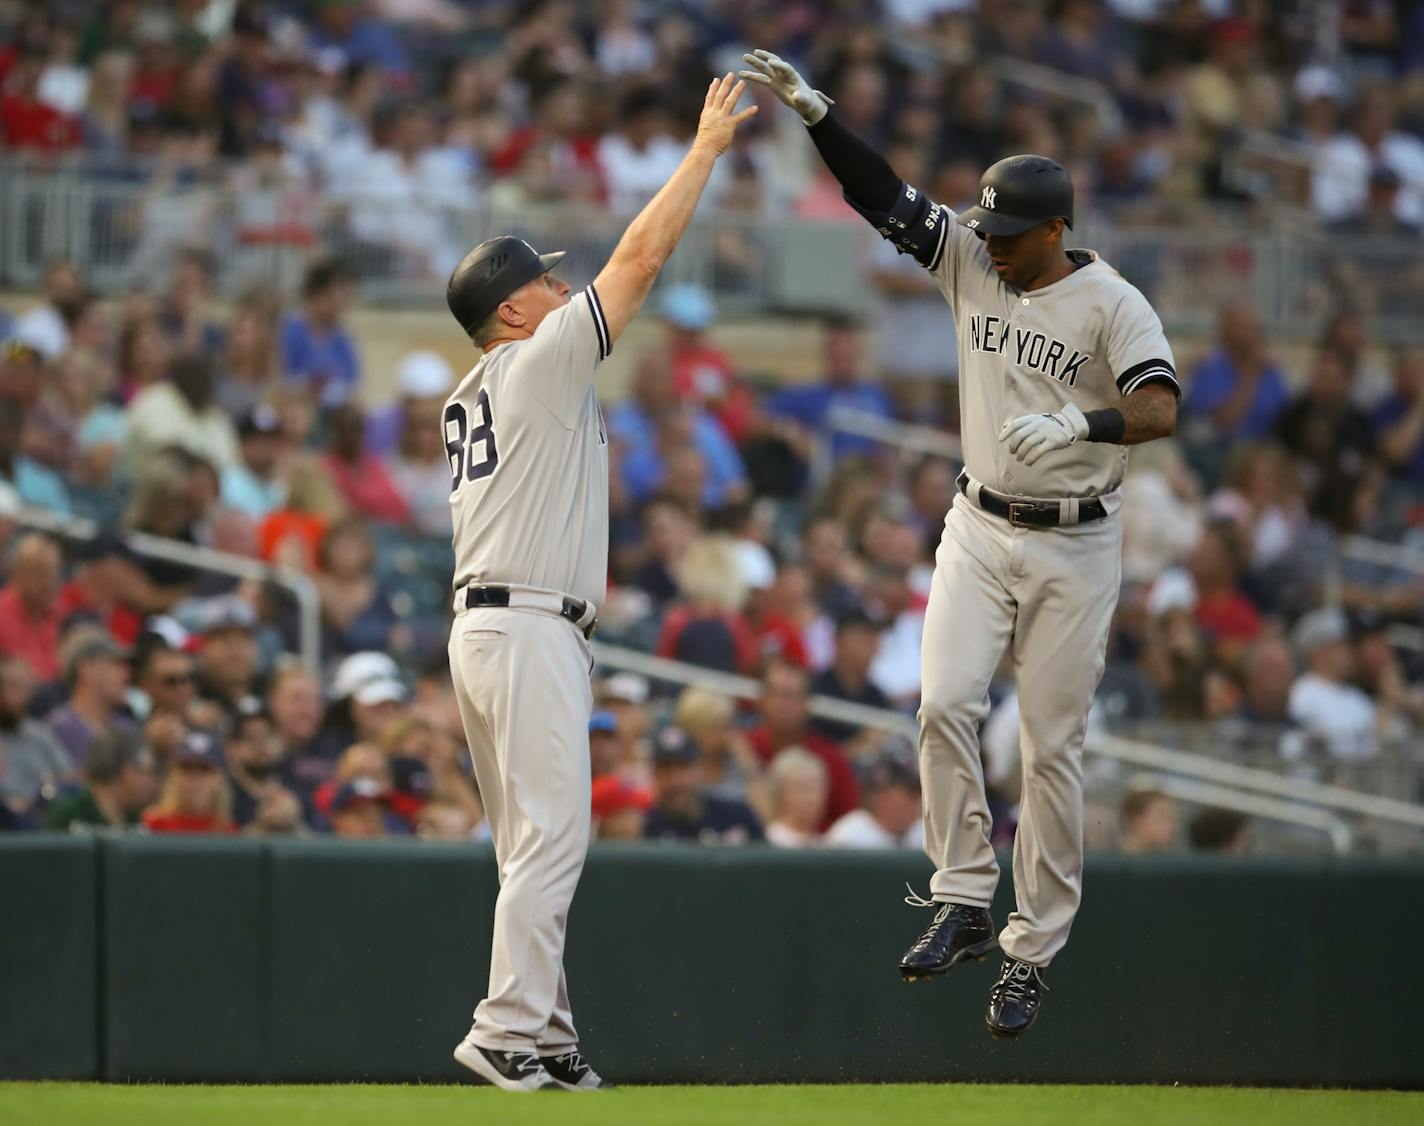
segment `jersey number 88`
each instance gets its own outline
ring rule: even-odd
[[[445,444],[452,474],[451,485],[452,493],[459,488],[463,480],[478,481],[492,474],[497,466],[498,458],[487,391],[481,390],[475,404],[476,417],[479,423],[471,429],[465,406],[458,402],[452,402],[445,409],[444,420]],[[476,445],[482,446],[482,456],[476,461]]]

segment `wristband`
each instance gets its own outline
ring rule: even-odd
[[[1107,408],[1084,413],[1087,426],[1086,441],[1099,442],[1120,444],[1125,433],[1125,419],[1119,408]]]

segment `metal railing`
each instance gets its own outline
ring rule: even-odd
[[[836,406],[828,412],[818,433],[811,464],[811,480],[818,488],[828,482],[834,467],[834,435],[842,434],[866,438],[894,447],[904,454],[939,457],[956,462],[963,462],[960,440],[953,435],[927,426],[905,423],[853,408]]]
[[[299,656],[303,664],[313,672],[319,672],[321,627],[319,596],[312,579],[302,572],[241,556],[138,532],[128,532],[123,535],[124,545],[137,555],[236,578],[274,584],[288,590],[298,607]],[[12,518],[18,524],[63,538],[87,541],[97,538],[101,529],[95,522],[86,518],[68,516],[30,506],[22,506]]]
[[[1130,790],[1155,790],[1181,801],[1238,812],[1253,817],[1272,821],[1324,834],[1336,855],[1347,855],[1353,849],[1354,835],[1348,825],[1335,815],[1296,803],[1242,792],[1231,787],[1158,773],[1141,772],[1133,775],[1126,783]]]
[[[1241,805],[1248,801],[1274,819],[1328,834],[1336,846],[1341,836],[1333,826],[1343,815],[1370,820],[1424,835],[1424,806],[1282,775],[1278,772],[1222,762],[1191,752],[1175,750],[1113,735],[1089,733],[1084,743],[1084,753],[1119,765],[1144,768],[1158,775],[1184,780],[1200,794],[1234,795],[1237,804],[1227,806],[1251,813]],[[636,673],[651,680],[710,689],[741,700],[756,699],[761,686],[750,678],[719,672],[596,641],[592,644],[597,661],[608,668]],[[810,715],[915,739],[918,733],[918,722],[903,713],[870,708],[816,695],[809,703]]]
[[[387,303],[438,304],[443,279],[461,250],[500,229],[568,250],[567,270],[574,280],[594,276],[630,218],[594,206],[560,203],[512,207],[473,184],[469,203],[434,198],[393,209],[377,184],[343,183],[326,192],[308,185],[253,186],[220,174],[205,181],[131,181],[76,167],[46,167],[11,157],[0,161],[0,286],[37,289],[47,260],[67,256],[81,263],[93,286],[102,293],[163,284],[177,250],[193,243],[211,251],[220,291],[233,295],[257,284],[293,294],[306,262],[317,252],[339,255],[354,270],[368,299]],[[1139,218],[1085,207],[1072,241],[1093,248],[1147,294],[1171,332],[1199,332],[1210,328],[1222,303],[1249,297],[1259,305],[1268,331],[1280,338],[1315,337],[1341,292],[1372,316],[1372,332],[1381,342],[1424,340],[1424,254],[1395,239],[1357,234],[1343,241],[1314,224],[1233,219],[1219,208],[1197,223],[1162,216]],[[874,234],[865,224],[810,222],[779,213],[718,210],[704,206],[665,270],[665,282],[694,282],[709,287],[726,313],[789,309],[864,313],[870,288],[867,273]]]

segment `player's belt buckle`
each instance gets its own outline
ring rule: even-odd
[[[1036,510],[1038,506],[1031,503],[1015,502],[1010,501],[1008,507],[1008,519],[1011,525],[1022,527],[1029,527],[1034,526],[1020,513],[1031,513]]]

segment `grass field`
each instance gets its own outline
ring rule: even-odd
[[[898,1126],[1000,1126],[1173,1126],[1177,1124],[1304,1126],[1354,1124],[1414,1126],[1424,1121],[1424,1093],[1159,1087],[941,1085],[705,1087],[640,1087],[592,1095],[557,1094],[518,1096],[472,1086],[171,1086],[64,1083],[0,1083],[0,1122],[7,1126],[266,1126],[469,1126],[472,1122],[501,1126],[749,1126],[860,1126],[883,1123]]]

